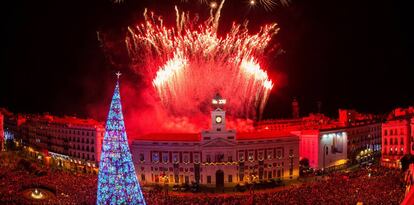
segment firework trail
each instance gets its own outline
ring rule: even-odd
[[[146,11],[144,12],[145,22],[134,27],[130,27],[126,40],[128,52],[132,60],[132,68],[144,78],[155,93],[168,113],[174,116],[191,116],[198,113],[209,114],[211,99],[216,93],[220,93],[227,101],[226,110],[234,117],[255,119],[263,110],[273,85],[272,81],[261,67],[261,62],[263,62],[264,52],[273,35],[277,33],[278,29],[276,24],[266,25],[256,34],[249,34],[246,25],[233,24],[230,31],[223,37],[217,35],[223,1],[210,11],[211,17],[204,22],[199,23],[196,19],[190,19],[188,13],[181,12],[176,7],[176,28],[164,27],[162,18]]]

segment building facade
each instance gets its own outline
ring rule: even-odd
[[[413,132],[414,126],[414,118],[408,117],[401,117],[403,118],[389,120],[382,124],[382,154],[381,163],[383,166],[397,168],[401,168],[401,158],[405,155],[410,155],[414,154],[413,138],[414,134]]]
[[[317,129],[313,130],[305,130],[292,132],[300,137],[300,155],[301,159],[306,158],[309,160],[309,167],[316,169],[327,169],[339,167],[344,165],[348,161],[347,154],[347,141],[348,139],[347,134],[344,129],[329,129],[325,130],[321,129]]]
[[[22,146],[29,152],[40,160],[45,160],[46,163],[54,163],[59,166],[71,169],[85,168],[89,171],[95,171],[99,164],[102,142],[105,131],[103,124],[94,120],[86,119],[80,119],[73,117],[59,117],[48,115],[31,115],[25,117],[24,122],[18,125],[18,136],[17,140],[21,142]]]
[[[375,156],[378,156],[381,152],[382,147],[381,140],[382,142],[381,135],[382,131],[381,126],[382,124],[378,121],[374,120],[372,121],[366,121],[355,123],[350,125],[345,128],[348,138],[348,146],[347,144],[348,149],[347,154],[348,152],[348,159],[349,159],[355,162],[361,162],[366,161]]]
[[[299,137],[286,132],[274,131],[262,131],[243,133],[238,133],[234,130],[227,130],[225,112],[220,105],[211,112],[212,129],[193,134],[182,133],[175,134],[167,133],[143,135],[139,137],[132,142],[131,150],[138,175],[141,184],[152,184],[156,183],[167,184],[177,184],[197,182],[204,185],[220,187],[227,186],[233,186],[240,183],[274,179],[293,179],[299,176]],[[216,99],[212,102],[219,102],[223,99]]]
[[[355,110],[339,109],[339,116],[338,120],[334,120],[321,114],[310,114],[309,116],[296,119],[268,120],[256,123],[257,130],[281,130],[288,131],[300,137],[300,159],[307,158],[312,168],[318,169],[335,167],[342,165],[348,161],[355,162],[360,162],[372,159],[372,157],[380,154],[381,150],[381,122],[379,117],[371,114],[367,114],[359,113]]]

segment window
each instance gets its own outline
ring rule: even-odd
[[[194,162],[195,163],[199,163],[200,161],[199,157],[200,159],[200,157],[198,153],[194,153],[193,157],[194,159],[193,158]]]
[[[272,159],[273,154],[273,150],[267,150],[267,158],[268,160]]]
[[[206,156],[206,160],[209,164],[211,161],[211,156],[209,155]]]
[[[179,157],[178,153],[173,153],[173,157],[172,155],[173,161],[174,163],[178,163],[179,159]]]
[[[211,184],[211,176],[207,176],[207,184]]]
[[[402,137],[400,140],[400,144],[403,145],[404,145],[404,141]]]
[[[141,181],[145,181],[145,174],[141,174]]]
[[[162,159],[163,163],[168,163],[169,159],[169,153],[167,152],[163,152],[162,155]],[[143,161],[142,159],[141,161]]]
[[[387,138],[384,138],[384,145],[385,145],[389,144],[387,142]]]
[[[239,151],[239,161],[243,162],[244,160],[244,151]]]
[[[187,152],[185,155],[184,153],[183,159],[184,164],[185,163],[189,163],[189,156]]]
[[[289,152],[289,156],[293,156],[293,149],[290,149]]]
[[[229,157],[228,155],[228,162],[233,162],[231,154]]]
[[[152,155],[152,161],[154,162],[158,162],[159,160],[159,153],[157,152],[153,152]]]
[[[393,145],[393,138],[390,138],[390,145]]]
[[[262,161],[263,159],[264,161],[264,150],[259,150],[257,153],[258,157],[257,155],[258,160]]]
[[[248,159],[249,161],[253,161],[254,159],[254,152],[253,151],[249,151],[248,155]]]
[[[329,151],[329,148],[327,147],[325,147],[325,155],[328,155]]]
[[[280,150],[277,150],[277,158],[280,159],[283,157],[282,154],[282,150],[278,149]]]
[[[141,153],[139,155],[139,159],[142,163],[144,160],[144,155],[145,154]]]
[[[393,131],[394,130],[390,129],[390,135],[393,135]]]
[[[232,175],[228,175],[228,182],[231,183],[232,183]]]

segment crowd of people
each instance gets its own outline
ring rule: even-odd
[[[95,204],[96,199],[97,179],[97,175],[78,174],[74,174],[57,170],[53,171],[49,169],[38,166],[35,163],[29,162],[30,166],[24,166],[28,161],[17,156],[4,153],[1,154],[8,155],[0,157],[0,202],[7,204]],[[37,187],[48,190],[53,194],[48,196],[42,200],[37,200],[23,197],[23,193],[26,189],[35,188]]]
[[[402,175],[399,170],[392,170],[378,166],[372,166],[372,167],[347,173],[343,173],[339,172],[328,175],[320,180],[299,185],[286,187],[282,190],[270,190],[251,193],[211,195],[199,194],[189,195],[183,196],[171,194],[167,197],[158,197],[161,195],[151,194],[146,196],[146,200],[148,204],[158,204],[173,205],[177,204],[192,205],[207,205],[224,204],[226,205],[263,204],[355,204],[361,202],[364,204],[400,204],[404,197],[404,188],[402,179]]]
[[[356,204],[361,201],[364,204],[398,204],[404,199],[404,193],[403,174],[398,170],[394,170],[381,167],[376,164],[368,168],[362,168],[348,173],[342,172],[338,172],[330,174],[316,181],[293,185],[286,186],[286,187],[267,190],[248,191],[241,193],[208,194],[204,193],[190,193],[186,194],[172,193],[164,194],[162,190],[156,191],[143,191],[146,202],[150,205],[156,204],[169,205],[210,205],[221,204],[225,205],[264,204]],[[21,159],[15,156],[0,157],[0,201],[6,204],[95,204],[96,199],[97,179],[97,175],[67,173],[62,171],[51,171],[41,167],[36,169],[44,169],[45,174],[39,174],[31,169],[27,170],[21,166]],[[28,198],[22,197],[22,191],[29,187],[36,187],[36,186],[49,189],[54,194],[46,199],[40,201]]]

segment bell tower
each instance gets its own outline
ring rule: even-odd
[[[226,99],[223,99],[218,92],[213,100],[212,98],[212,105],[214,109],[211,113],[212,127],[212,131],[217,132],[221,132],[226,131],[225,120],[225,112],[223,109],[223,107],[226,103]]]

